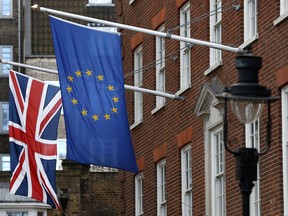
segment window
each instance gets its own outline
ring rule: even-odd
[[[181,149],[181,168],[182,172],[181,176],[182,182],[182,215],[185,216],[192,216],[192,175],[191,156],[191,145],[189,144]]]
[[[1,1],[0,8],[0,18],[8,18],[12,17],[12,0],[0,0]]]
[[[143,59],[142,54],[142,46],[139,46],[134,52],[134,86],[137,87],[141,87],[143,81],[142,62]],[[141,92],[136,92],[135,90],[134,95],[134,123],[133,125],[135,126],[139,124],[143,121],[143,93]]]
[[[7,212],[7,216],[28,216],[28,212]]]
[[[189,88],[190,88],[191,83],[190,72],[191,74],[190,59],[190,50],[192,45],[190,43],[184,42],[180,42],[180,92],[184,91]],[[180,27],[181,25],[180,32],[180,36],[186,37],[190,38],[190,4],[188,3],[181,8],[180,13]]]
[[[257,10],[257,0],[245,0],[244,3],[244,41],[250,43],[256,39],[257,39],[258,35],[257,18],[258,15]]]
[[[221,10],[222,4],[222,0],[210,0],[210,41],[213,42],[221,44],[222,32],[221,32],[222,12],[222,8]],[[210,48],[210,67],[216,66],[214,65],[216,64],[220,64],[220,62],[222,58],[222,54],[221,50],[217,49]]]
[[[8,154],[0,154],[0,171],[8,171],[12,170],[10,168],[10,155]]]
[[[160,216],[166,216],[167,214],[166,195],[166,162],[164,159],[157,164],[157,215]]]
[[[223,137],[222,128],[219,127],[211,132],[212,137],[211,144],[212,144],[211,149],[212,150],[211,154],[212,160],[211,158],[212,178],[212,207],[215,211],[212,212],[214,216],[224,216],[225,214],[225,191],[224,170],[224,152]]]
[[[283,163],[282,161],[283,167],[283,190],[284,208],[284,215],[288,215],[288,132],[287,134],[288,126],[288,86],[285,86],[282,90],[281,94],[282,108],[282,147]]]
[[[260,150],[259,137],[259,120],[256,120],[256,121],[250,124],[247,124],[245,128],[246,130],[246,147],[249,148],[254,148],[258,149],[259,152]],[[260,185],[259,164],[258,162],[257,175],[257,181],[254,181],[254,186],[251,194],[250,195],[250,215],[256,216],[260,216]]]
[[[156,39],[156,90],[164,92],[165,90],[165,38],[157,36]],[[155,111],[164,106],[165,102],[165,98],[164,97],[156,96],[156,108],[153,110]],[[160,31],[164,31],[166,27],[162,26],[157,30]]]
[[[288,0],[280,0],[280,15],[282,15],[287,12],[288,12]]]
[[[137,216],[144,215],[143,202],[143,195],[144,197],[143,190],[143,177],[142,173],[139,173],[139,174],[135,176],[135,215]]]
[[[105,4],[103,5],[108,4],[112,4],[112,0],[88,0],[89,4],[100,4],[98,5]]]
[[[0,46],[0,58],[6,61],[11,61],[13,60],[13,56],[12,52],[13,48],[12,46],[1,45],[3,46]],[[9,75],[9,71],[12,67],[11,65],[3,64],[2,64],[0,68],[0,76],[7,76]]]
[[[64,159],[66,159],[67,150],[65,149],[67,148],[66,139],[57,139],[57,155],[56,170],[63,170],[62,161]]]
[[[0,102],[0,134],[7,134],[9,130],[9,103],[7,102]]]

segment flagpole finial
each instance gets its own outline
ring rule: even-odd
[[[40,6],[37,4],[33,4],[35,5],[31,6],[32,10],[38,12],[40,11]]]

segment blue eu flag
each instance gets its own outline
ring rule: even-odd
[[[122,67],[121,36],[117,33],[104,32],[70,22],[54,17],[50,16],[50,21],[57,64],[59,76],[63,105],[67,140],[67,159],[75,161],[84,164],[92,164],[121,169],[137,173],[138,169],[136,162],[131,139],[127,115],[124,87],[123,71]]]

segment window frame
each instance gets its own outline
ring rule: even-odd
[[[144,215],[144,192],[143,177],[143,173],[141,172],[135,176],[135,216],[139,216]],[[140,188],[141,190],[138,189]]]
[[[0,171],[11,171],[11,167],[10,162],[11,161],[10,154],[0,154]],[[5,164],[8,163],[9,164],[9,168],[7,169],[4,168],[4,162],[3,158],[6,157],[10,158],[9,159],[9,162],[8,159],[6,162],[5,160]]]
[[[157,163],[157,215],[160,216],[166,216],[167,214],[167,207],[166,184],[166,159],[164,159]],[[164,209],[164,214],[162,213],[161,209]]]
[[[164,37],[156,36],[155,40],[156,66],[156,90],[159,91],[165,92],[165,39]],[[157,96],[156,97],[156,106],[152,111],[151,113],[153,114],[163,107],[165,106],[165,97]],[[163,23],[163,25],[159,27],[157,31],[163,32],[165,30],[165,26]]]
[[[143,65],[143,58],[142,45],[139,45],[134,51],[134,86],[137,87],[141,87],[143,82],[143,73],[142,69]],[[133,125],[130,126],[130,129],[132,129],[138,125],[143,122],[143,93],[141,92],[134,91],[134,121]]]
[[[288,0],[280,0],[280,16],[286,13],[287,11],[288,13]]]
[[[239,47],[244,48],[253,42],[258,39],[258,1],[256,0],[244,0],[244,43]],[[255,1],[254,13],[253,12],[253,8],[250,7],[254,5],[250,2]],[[253,18],[251,17],[255,17],[252,19],[255,19],[254,22],[249,20]],[[254,25],[251,24],[255,23],[254,24]]]
[[[13,46],[11,45],[0,45],[0,58],[6,61],[13,61]],[[0,68],[0,77],[8,77],[9,75],[9,70],[13,69],[11,65],[3,64],[2,65]],[[4,53],[3,49],[6,49],[4,48],[8,48],[10,49],[9,56],[10,54],[10,58],[9,59],[4,57],[3,55]],[[7,73],[2,72],[5,70],[5,71],[7,70]],[[8,69],[6,69],[7,67]]]
[[[175,94],[180,94],[187,90],[187,89],[191,88],[191,52],[192,44],[185,42],[180,41],[180,90]],[[189,38],[191,37],[190,18],[191,14],[190,9],[190,4],[188,1],[180,10],[180,26],[184,25],[186,27],[181,27],[180,30],[180,36]]]
[[[221,44],[222,40],[222,0],[210,0],[210,41],[213,42]],[[216,65],[221,65],[222,63],[222,51],[219,49],[210,48],[210,68],[215,68]],[[221,11],[218,13],[219,9]]]
[[[288,85],[287,85],[282,88],[281,92],[282,120],[282,157],[283,163],[282,161],[283,167],[283,198],[284,202],[283,206],[284,210],[284,215],[288,215],[288,171],[287,173],[288,165],[288,136],[287,132],[288,126]]]
[[[259,119],[254,122],[250,124],[245,124],[245,128],[246,148],[256,148],[259,152],[260,150],[260,123]],[[254,186],[250,195],[250,214],[254,216],[261,216],[261,203],[260,184],[260,177],[259,162],[258,160],[257,167],[257,180],[253,182]]]
[[[0,101],[0,134],[8,134],[9,132],[9,101]],[[6,119],[7,117],[7,130],[5,130],[3,129],[4,125],[4,112],[3,105],[8,105],[8,113]]]
[[[223,131],[222,127],[218,127],[212,130],[211,131],[211,173],[212,171],[211,180],[212,204],[212,208],[216,211],[212,211],[212,215],[215,216],[219,216],[226,215],[226,195],[225,174],[225,150],[223,140]],[[219,197],[222,201],[223,202],[219,204]],[[220,193],[218,189],[222,190]],[[220,137],[217,136],[220,135]]]
[[[3,1],[5,0],[1,0],[0,9],[0,19],[6,19],[13,18],[13,0],[7,0],[11,3],[9,5],[10,7],[10,14],[8,15],[3,15]]]
[[[192,191],[193,187],[192,178],[192,160],[191,143],[181,148],[181,185],[182,191],[181,189],[182,205],[182,216],[192,216],[193,207],[193,196]],[[190,204],[187,204],[187,196],[189,200]]]

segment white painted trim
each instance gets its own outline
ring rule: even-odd
[[[282,152],[283,162],[282,160],[283,168],[283,200],[284,214],[285,216],[288,215],[288,170],[287,172],[288,166],[288,140],[288,132],[287,134],[288,126],[288,118],[287,120],[288,114],[288,110],[287,112],[288,104],[288,85],[284,86],[281,91],[282,111]]]

